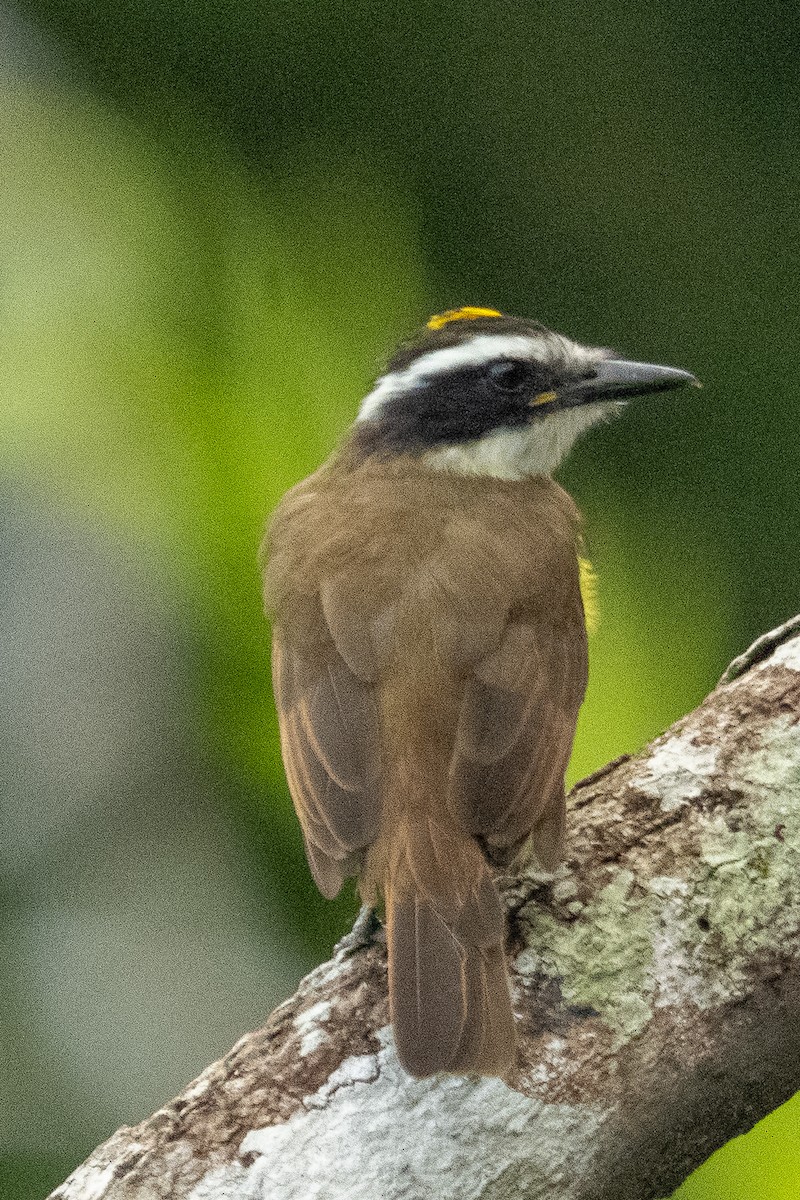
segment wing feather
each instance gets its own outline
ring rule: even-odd
[[[450,800],[471,833],[482,836],[490,845],[515,848],[533,833],[534,849],[548,866],[557,860],[563,830],[564,776],[570,754],[578,710],[586,687],[587,659],[585,630],[580,610],[576,607],[575,620],[568,623],[510,620],[498,646],[475,666],[464,691],[450,771]]]
[[[303,652],[286,641],[277,626],[273,641],[273,681],[287,781],[304,834],[309,865],[322,894],[330,899],[337,894],[345,877],[357,871],[360,854],[377,836],[380,817],[379,779],[380,775],[379,720],[374,685],[357,676],[331,641],[313,654]]]

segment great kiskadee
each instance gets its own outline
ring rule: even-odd
[[[264,544],[266,606],[274,621],[273,675],[286,775],[302,828],[311,871],[323,895],[333,898],[347,876],[357,875],[365,903],[385,902],[391,1015],[399,1060],[417,1077],[443,1072],[506,1076],[514,1060],[515,1033],[504,954],[504,915],[491,871],[529,847],[544,867],[552,870],[560,857],[565,817],[564,777],[587,679],[587,638],[579,578],[580,519],[575,503],[550,476],[583,431],[619,412],[629,397],[698,382],[684,370],[621,360],[607,349],[585,347],[534,322],[485,309],[464,308],[432,317],[421,334],[399,348],[365,400],[343,445],[321,468],[286,494],[272,519]]]

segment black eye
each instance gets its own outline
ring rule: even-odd
[[[487,370],[487,377],[493,387],[505,392],[520,392],[528,384],[530,376],[527,364],[517,361],[508,360],[492,363]]]

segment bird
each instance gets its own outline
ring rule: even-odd
[[[587,681],[587,632],[581,588],[582,521],[574,501],[551,476],[582,432],[618,414],[634,396],[700,384],[687,370],[621,359],[608,349],[583,345],[534,321],[478,306],[439,312],[397,349],[367,395],[341,444],[321,467],[286,493],[270,520],[262,547],[265,604],[273,629],[272,672],[284,767],[313,876],[324,897],[335,898],[346,878],[357,875],[363,903],[385,909],[390,1014],[398,1059],[414,1078],[443,1074],[509,1077],[516,1055],[516,1034],[505,953],[506,919],[496,884],[497,874],[530,855],[551,872],[561,857],[565,826],[565,774]]]

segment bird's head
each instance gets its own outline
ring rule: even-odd
[[[694,376],[684,370],[618,359],[609,349],[583,346],[534,322],[479,308],[463,308],[432,317],[422,332],[399,348],[361,406],[353,433],[354,445],[367,454],[416,456],[433,469],[512,479],[553,472],[582,431],[620,412],[630,397],[699,383]]]

